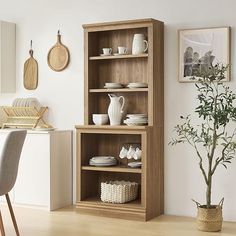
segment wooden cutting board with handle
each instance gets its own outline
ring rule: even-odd
[[[58,29],[57,40],[57,41],[55,45],[49,50],[47,59],[49,67],[53,70],[58,72],[63,70],[68,66],[70,58],[70,54],[68,48],[64,45],[62,44],[61,39],[60,31]]]
[[[32,44],[32,40],[31,42],[31,48],[29,52],[30,56],[30,58],[25,61],[24,66],[24,87],[29,90],[33,90],[37,88],[38,84],[38,64],[36,60],[34,59],[33,55]]]

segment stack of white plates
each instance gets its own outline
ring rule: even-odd
[[[147,88],[148,86],[148,84],[146,83],[136,82],[132,82],[134,83],[130,83],[126,86],[129,88]]]
[[[104,88],[111,89],[116,89],[123,88],[123,85],[121,83],[117,83],[113,82],[114,83],[105,83],[105,84]]]
[[[148,118],[147,114],[127,114],[127,117],[125,121],[124,119],[124,123],[128,125],[129,126],[138,126],[147,125],[148,123]]]
[[[91,158],[89,162],[89,165],[94,166],[112,166],[117,164],[117,161],[115,157],[109,156],[96,156],[92,158]]]
[[[15,107],[34,107],[39,108],[40,106],[40,104],[36,98],[16,98],[13,102],[12,106]]]

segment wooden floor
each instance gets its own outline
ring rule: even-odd
[[[224,223],[224,227],[222,233],[206,233],[197,231],[195,227],[194,219],[185,217],[163,216],[154,219],[148,222],[142,222],[123,220],[79,214],[72,208],[68,208],[57,211],[51,212],[21,208],[14,208],[20,230],[21,236],[133,236],[201,236],[207,235],[214,236],[231,236],[236,235],[236,223]],[[5,206],[1,207],[6,232],[6,236],[15,236],[13,228],[7,208]]]

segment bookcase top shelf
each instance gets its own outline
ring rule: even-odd
[[[145,55],[145,53],[143,54],[139,54],[135,55],[131,54],[123,55],[119,55],[103,56],[95,56],[89,57],[89,60],[106,60],[121,59],[137,58],[147,58],[148,56],[147,52]]]
[[[137,25],[137,27],[140,25],[146,25],[150,24],[154,22],[158,22],[163,23],[163,22],[150,18],[145,18],[147,19],[128,20],[124,21],[106,22],[100,23],[84,24],[83,26],[84,30],[91,30],[89,31],[98,30],[111,30],[116,29],[117,26],[119,28],[117,29],[128,28],[135,28]]]

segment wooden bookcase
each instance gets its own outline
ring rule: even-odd
[[[80,211],[84,211],[106,216],[124,218],[143,220],[148,220],[163,213],[164,203],[164,158],[163,154],[164,126],[164,86],[163,75],[164,57],[163,55],[164,45],[163,33],[164,23],[153,19],[125,21],[84,25],[84,68],[85,86],[84,90],[85,102],[85,110],[84,115],[85,125],[76,125],[77,137],[77,207]],[[124,96],[126,100],[125,112],[130,113],[144,113],[148,114],[148,126],[128,126],[124,125],[116,126],[111,126],[107,125],[99,126],[93,125],[92,118],[92,113],[106,113],[109,105],[108,93],[113,93]],[[137,169],[129,168],[124,165],[109,167],[95,167],[89,166],[89,159],[94,156],[103,155],[110,155],[118,158],[120,147],[125,143],[140,143],[142,150],[142,169]],[[103,203],[100,199],[100,182],[106,180],[117,180],[135,181],[139,183],[139,190],[138,199],[132,202],[123,204],[113,204]],[[145,35],[149,45],[148,52],[144,54],[134,55],[131,54],[133,35],[137,33],[141,33]],[[148,84],[148,88],[141,88],[131,89],[127,88],[117,89],[104,89],[103,85],[107,82],[119,82],[125,84],[132,82],[144,82]],[[128,47],[129,54],[116,56],[99,56],[103,47],[111,47],[115,53],[118,46],[122,45]]]

